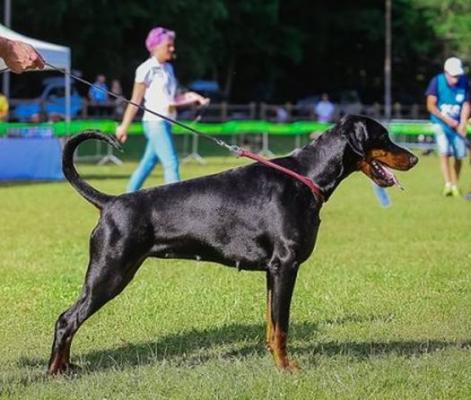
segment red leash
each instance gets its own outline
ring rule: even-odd
[[[291,170],[276,164],[268,160],[261,156],[242,149],[238,151],[238,156],[249,158],[259,162],[269,167],[273,168],[282,172],[300,181],[310,188],[313,193],[319,197],[322,202],[325,202],[325,198],[323,193],[321,189],[313,180],[309,178],[299,174]]]

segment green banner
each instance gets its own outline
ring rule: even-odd
[[[266,134],[273,135],[285,135],[292,136],[323,132],[329,128],[331,124],[309,121],[298,121],[290,123],[279,123],[257,120],[235,120],[219,123],[208,123],[185,121],[180,121],[208,135]],[[69,123],[63,122],[33,124],[29,123],[14,123],[0,122],[0,136],[6,135],[13,136],[27,136],[36,133],[49,133],[59,137],[73,135],[88,129],[97,129],[106,133],[113,133],[118,125],[116,120],[76,120]],[[431,124],[426,121],[422,122],[410,122],[403,121],[390,123],[389,128],[394,135],[416,136],[421,135],[433,135]],[[129,135],[140,135],[144,133],[141,122],[136,122],[130,125]],[[189,133],[185,128],[175,125],[172,130],[177,135]],[[471,132],[469,128],[467,133]]]

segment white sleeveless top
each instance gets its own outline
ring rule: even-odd
[[[176,114],[174,107],[169,106],[175,102],[177,84],[171,63],[159,63],[155,57],[151,57],[136,69],[135,82],[145,84],[146,90],[144,96],[144,106],[166,117],[175,118]],[[162,119],[157,116],[145,111],[143,117],[143,121],[158,121]]]

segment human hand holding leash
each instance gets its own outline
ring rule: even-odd
[[[445,121],[450,128],[457,130],[459,129],[459,122],[447,116],[445,120]]]
[[[193,104],[197,104],[201,106],[209,105],[210,99],[202,96],[195,92],[186,92],[176,98],[174,106],[178,107],[185,106]]]
[[[208,106],[210,102],[210,98],[205,98],[203,97],[199,102],[200,106],[204,107]]]
[[[12,40],[5,38],[0,38],[0,56],[4,59],[5,63],[12,72],[19,74],[28,70],[37,69],[43,69],[45,64],[42,57],[33,47],[26,43],[20,41]]]
[[[459,123],[457,127],[456,126],[456,130],[462,137],[466,138],[467,130],[467,122],[463,122],[465,123]]]

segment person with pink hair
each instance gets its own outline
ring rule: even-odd
[[[151,30],[146,38],[145,45],[150,54],[149,58],[136,69],[135,78],[131,101],[140,105],[144,99],[146,108],[166,117],[176,118],[176,107],[193,104],[206,105],[210,100],[194,92],[188,92],[180,95],[176,95],[177,83],[172,66],[169,62],[174,58],[175,48],[175,32],[161,27],[156,27]],[[132,175],[127,187],[128,192],[138,191],[159,160],[163,166],[165,183],[171,183],[180,181],[178,157],[175,148],[170,123],[152,113],[145,111],[142,118],[144,131],[147,141],[146,148],[138,166]],[[136,114],[138,109],[135,105],[129,104],[126,109],[121,123],[116,130],[116,135],[119,141],[125,143],[129,127]]]

